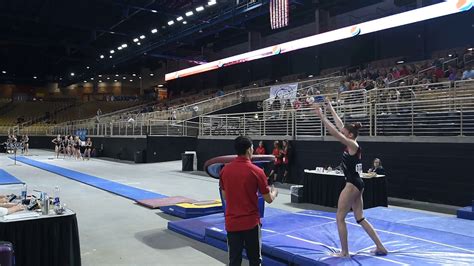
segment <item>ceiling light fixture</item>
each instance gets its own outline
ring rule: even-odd
[[[135,38],[134,37],[133,42],[138,42],[140,40],[137,38]]]
[[[167,24],[171,26],[172,24],[173,26],[174,22],[172,19],[170,22],[169,20]]]
[[[151,30],[151,33],[154,34],[158,32],[159,31],[155,28]]]
[[[128,45],[126,44],[122,44],[121,47],[124,48],[128,47]]]
[[[200,6],[195,9],[197,12],[200,12],[204,10],[204,7],[202,6]]]
[[[86,66],[86,69],[90,69],[90,67],[88,66]]]
[[[112,54],[116,52],[114,50],[110,50],[110,54]]]
[[[189,11],[184,14],[188,17],[193,15],[194,14],[193,11]]]
[[[117,82],[117,80],[114,80],[114,82]]]
[[[124,49],[120,46],[116,49],[120,50]]]
[[[138,41],[137,45],[141,45],[140,41],[139,43]]]
[[[216,4],[217,3],[216,0],[212,0],[208,2],[208,6],[212,6]]]
[[[126,78],[127,77],[123,77],[124,81]]]
[[[142,35],[138,38],[142,39],[145,39],[145,35]]]
[[[90,80],[94,80],[94,78],[90,78]]]
[[[1,72],[4,74],[8,73],[4,70]]]
[[[102,77],[103,76],[99,74],[98,77]]]
[[[148,74],[151,76],[154,76],[154,74],[152,73]]]
[[[134,73],[131,75],[135,77],[137,75]]]
[[[152,13],[157,13],[159,11],[152,9],[154,10],[151,10]]]
[[[181,16],[179,17],[175,20],[179,21],[183,20],[183,17]]]
[[[133,82],[133,80],[130,80],[130,82]]]
[[[75,73],[73,72],[70,73],[71,76],[75,76]]]
[[[104,55],[100,55],[100,58],[103,59],[104,57]]]
[[[188,23],[185,21],[181,22],[186,25]]]
[[[112,56],[111,54],[109,57],[110,59],[114,57]]]
[[[102,80],[99,80],[99,83],[102,83]]]
[[[37,76],[33,76],[33,79],[37,79]]]
[[[88,82],[84,80],[83,82],[86,83]]]

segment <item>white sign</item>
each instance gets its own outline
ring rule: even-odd
[[[270,98],[273,103],[274,98],[275,99],[295,99],[296,97],[298,85],[297,83],[292,83],[294,84],[287,84],[277,85],[270,87]]]

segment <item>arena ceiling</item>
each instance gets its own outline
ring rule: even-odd
[[[84,76],[100,72],[135,72],[142,67],[157,68],[164,59],[183,60],[206,60],[201,53],[203,48],[218,49],[248,40],[248,30],[259,31],[264,35],[270,33],[268,10],[268,0],[245,1],[239,0],[85,0],[78,1],[67,0],[2,0],[0,6],[0,82],[34,82],[59,81],[63,83],[70,83],[80,79]],[[361,1],[339,0],[290,0],[291,19],[290,28],[312,21],[316,8],[324,8],[334,15],[381,1],[377,0]],[[192,10],[192,15],[186,16]]]

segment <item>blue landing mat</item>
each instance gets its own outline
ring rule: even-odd
[[[15,184],[22,184],[25,183],[21,181],[9,173],[4,170],[0,169],[0,185]]]
[[[425,228],[448,232],[468,236],[474,238],[474,222],[453,217],[443,216],[438,216],[434,214],[431,214],[394,208],[378,207],[364,210],[365,217],[372,218],[403,224],[415,226],[421,226]],[[398,217],[395,221],[392,217]]]
[[[207,227],[218,226],[222,226],[223,228],[225,222],[223,212],[215,214],[189,219],[174,221],[170,221],[168,224],[168,229],[179,233],[199,241],[204,242],[205,238],[205,230]],[[266,218],[286,213],[290,213],[289,212],[279,209],[269,207],[265,207],[265,218],[261,219],[264,224]]]
[[[125,185],[115,182],[75,171],[45,163],[37,161],[20,156],[15,159],[20,162],[54,173],[85,184],[98,188],[135,201],[140,200],[155,198],[163,198],[167,196],[145,190]]]
[[[311,211],[273,215],[265,218],[262,228],[268,231],[262,231],[262,251],[264,256],[279,261],[301,265],[422,265],[431,264],[470,265],[474,264],[474,237],[470,236],[474,227],[472,222],[453,218],[428,215],[421,213],[398,210],[388,213],[387,208],[374,208],[366,211],[366,215],[374,226],[390,253],[383,257],[374,257],[368,252],[375,246],[363,229],[356,223],[353,217],[349,216],[346,221],[349,231],[349,249],[354,255],[349,259],[335,258],[330,255],[339,251],[340,245],[334,213]],[[206,234],[204,238],[206,243],[222,248],[224,244],[225,234],[223,223],[223,216],[220,221],[207,227]],[[414,225],[402,223],[410,223],[419,219],[423,220]],[[388,220],[376,219],[375,215]],[[463,231],[469,231],[469,233],[458,234]]]

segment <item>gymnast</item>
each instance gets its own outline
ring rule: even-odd
[[[29,155],[29,139],[28,135],[24,135],[22,138],[23,147],[22,154],[27,155]]]
[[[330,101],[326,100],[326,105],[333,117],[337,128],[333,125],[323,113],[320,104],[314,104],[315,111],[330,134],[347,147],[343,153],[342,164],[343,171],[346,179],[346,184],[339,197],[336,218],[339,236],[341,244],[341,252],[334,255],[338,257],[350,257],[348,246],[347,234],[347,228],[345,219],[349,211],[352,209],[356,220],[362,227],[374,242],[377,247],[371,253],[378,256],[387,255],[388,252],[370,223],[364,218],[363,211],[363,201],[362,194],[364,190],[364,183],[359,174],[362,168],[361,161],[361,149],[357,141],[357,137],[359,133],[359,129],[362,127],[361,123],[355,123],[343,125],[342,121],[332,106]]]
[[[58,133],[57,137],[52,140],[52,142],[55,146],[55,153],[57,158],[59,158],[60,149],[62,141],[61,138],[61,137]]]
[[[87,140],[85,144],[85,148],[83,160],[84,159],[90,160],[91,156],[91,152],[93,148],[93,144],[91,140],[91,138],[87,138]]]
[[[81,144],[81,140],[80,140],[79,136],[75,136],[74,139],[73,144],[74,150],[73,148],[74,153],[73,155],[75,159],[81,159],[81,152],[80,148]]]

